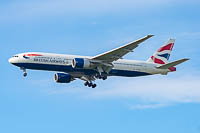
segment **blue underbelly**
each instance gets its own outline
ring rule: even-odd
[[[21,67],[27,69],[41,70],[52,71],[64,72],[68,73],[73,72],[81,72],[87,75],[93,75],[97,73],[97,71],[90,69],[76,69],[71,67],[73,66],[69,65],[68,66],[60,65],[44,64],[28,63],[15,63],[17,64],[13,64],[19,67]],[[109,76],[118,76],[133,77],[140,76],[151,75],[151,74],[144,72],[135,71],[125,70],[112,69],[109,73],[108,77]]]
[[[109,72],[110,76],[118,76],[133,77],[142,76],[151,75],[151,74],[144,72],[135,71],[125,70],[121,70],[113,69]]]

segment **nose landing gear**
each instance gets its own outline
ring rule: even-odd
[[[94,88],[98,85],[94,84],[91,82],[86,81],[84,84],[86,86]]]
[[[24,71],[23,76],[26,77],[27,75],[26,71],[25,73]]]
[[[23,76],[26,77],[27,75],[26,69],[24,68],[20,68],[23,72]]]

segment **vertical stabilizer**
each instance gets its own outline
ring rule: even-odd
[[[148,62],[152,62],[158,64],[167,64],[170,56],[170,54],[173,48],[175,41],[175,39],[169,39],[166,43],[155,52],[147,61]]]

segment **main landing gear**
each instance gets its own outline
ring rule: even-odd
[[[23,76],[26,77],[27,75],[26,69],[22,68],[20,68],[23,72]]]
[[[94,84],[91,82],[86,81],[84,84],[86,86],[94,88],[98,85]]]
[[[99,75],[94,76],[98,79],[106,80],[107,78],[107,76]]]

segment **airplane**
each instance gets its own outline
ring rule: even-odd
[[[52,71],[56,71],[54,78],[55,82],[60,83],[70,83],[76,79],[80,79],[84,81],[84,85],[90,87],[95,88],[97,85],[93,82],[97,79],[101,79],[106,80],[110,76],[135,77],[140,76],[144,76],[158,74],[166,75],[170,72],[177,71],[175,66],[189,60],[188,58],[185,58],[168,63],[170,54],[175,43],[175,39],[170,39],[153,54],[149,59],[145,61],[132,60],[128,60],[121,58],[125,55],[131,52],[143,42],[148,39],[154,35],[148,35],[144,37],[132,42],[104,53],[94,56],[87,56],[71,55],[59,54],[36,52],[29,52],[17,54],[10,58],[8,62],[20,68],[23,72],[23,76],[26,77],[27,75],[26,69],[41,70]]]

